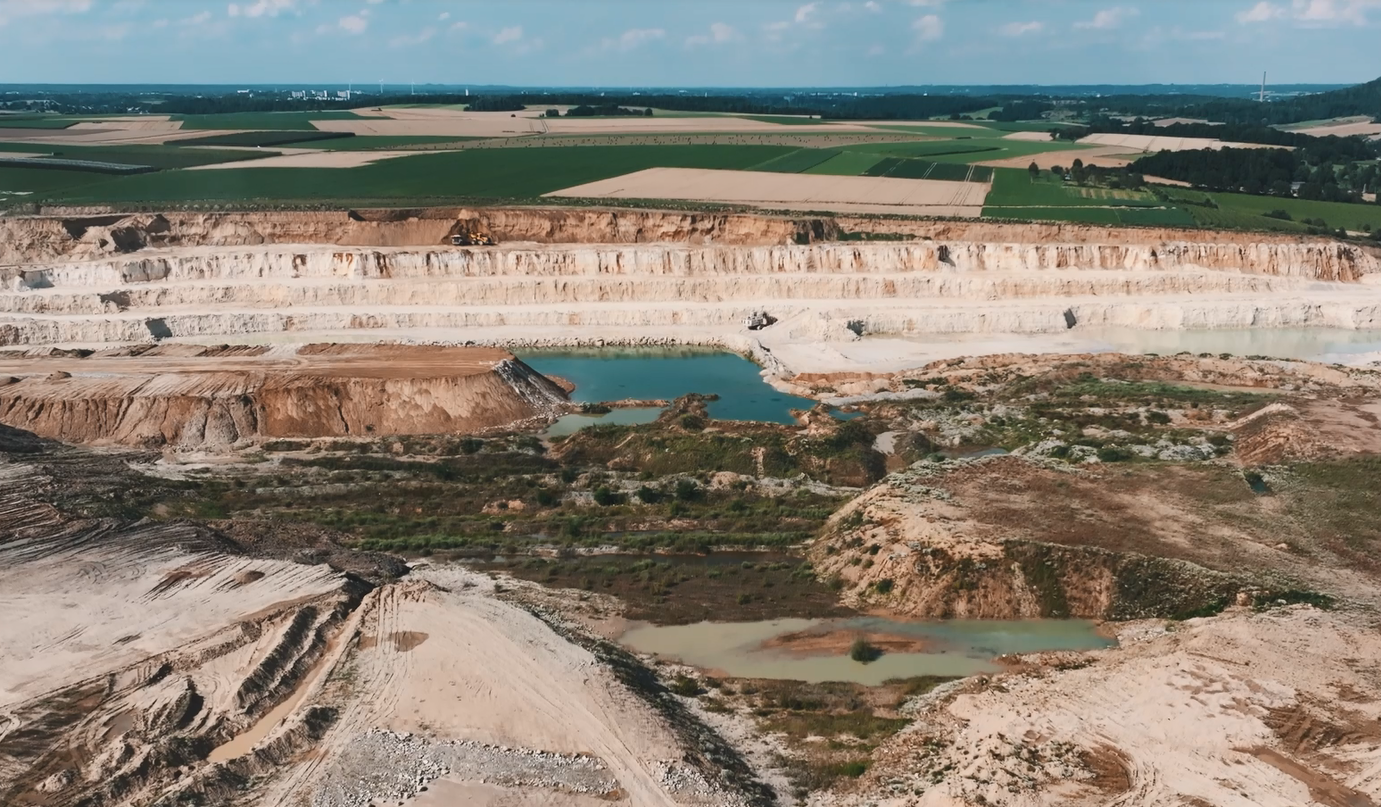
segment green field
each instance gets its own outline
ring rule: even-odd
[[[756,165],[750,170],[778,173],[800,173],[806,171],[831,159],[838,153],[836,149],[817,149],[801,148]]]
[[[354,120],[360,117],[353,112],[341,110],[330,110],[317,112],[302,112],[230,113],[203,115],[177,115],[172,119],[183,121],[183,130],[243,130],[314,131],[313,120]]]
[[[790,148],[763,146],[648,146],[485,150],[435,153],[402,158],[353,169],[308,169],[236,168],[204,172],[171,172],[125,177],[89,189],[80,188],[51,195],[51,201],[78,204],[158,204],[199,202],[380,204],[425,203],[458,200],[530,200],[552,191],[655,167],[712,168],[742,170],[788,152]]]
[[[830,159],[803,172],[809,174],[844,176],[858,176],[863,174],[867,171],[881,159],[880,155],[852,150],[839,151]]]
[[[1120,191],[1072,186],[1057,180],[1046,171],[1033,181],[1026,170],[1003,168],[995,170],[992,190],[987,199],[988,206],[998,208],[1025,207],[1156,207],[1162,204],[1151,193],[1134,191]]]
[[[12,167],[0,167],[0,204],[30,201],[34,201],[50,193],[82,187],[106,184],[117,180],[117,176],[89,172]]]
[[[1330,229],[1343,228],[1354,231],[1363,231],[1369,227],[1373,230],[1381,229],[1381,205],[1315,201],[1225,193],[1213,193],[1212,197],[1222,211],[1246,215],[1264,219],[1267,227],[1272,222],[1297,225],[1304,219],[1322,219]],[[1282,209],[1290,214],[1295,222],[1285,222],[1271,219],[1261,214]]]
[[[886,158],[868,170],[866,175],[873,176],[912,179],[930,179],[937,180],[987,182],[992,179],[994,169],[984,166],[974,166],[956,163],[945,163],[899,158]]]

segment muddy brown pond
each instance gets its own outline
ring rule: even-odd
[[[838,681],[877,686],[888,680],[924,676],[965,676],[1001,670],[995,659],[1006,654],[1064,650],[1081,651],[1113,647],[1116,642],[1099,634],[1093,622],[1081,620],[1029,620],[1007,621],[956,620],[907,622],[874,617],[829,620],[785,619],[746,623],[703,623],[681,626],[636,625],[625,633],[619,641],[634,651],[652,654],[728,677],[792,680],[814,683]],[[849,658],[850,643],[859,635],[885,650],[881,657],[867,664]]]

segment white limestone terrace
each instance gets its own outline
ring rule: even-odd
[[[42,262],[0,269],[0,345],[96,345],[167,340],[214,342],[404,341],[441,343],[540,344],[677,343],[740,344],[749,336],[766,344],[833,343],[870,336],[1061,334],[1074,327],[1107,326],[1152,329],[1297,328],[1381,329],[1381,260],[1365,248],[1325,241],[1214,242],[1208,233],[1205,240],[1131,244],[926,241],[762,246],[666,244],[513,244],[481,250],[434,247],[352,247],[286,244],[158,249],[95,259]],[[779,324],[750,335],[743,320],[755,311],[767,311]]]

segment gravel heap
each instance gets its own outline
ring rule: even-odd
[[[417,794],[432,782],[444,776],[500,786],[547,788],[582,794],[605,795],[618,789],[618,783],[597,758],[580,755],[567,755],[498,746],[469,741],[438,741],[406,733],[377,730],[356,737],[337,759],[333,770],[313,797],[313,807],[366,807],[376,801],[402,802]]]

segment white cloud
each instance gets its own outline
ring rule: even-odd
[[[1333,25],[1340,24],[1363,25],[1367,23],[1366,10],[1381,7],[1381,0],[1293,0],[1292,9],[1294,18],[1303,23],[1315,25]]]
[[[209,10],[204,10],[197,14],[178,20],[176,24],[186,27],[193,27],[200,26],[210,21],[213,15]]]
[[[282,13],[296,10],[297,0],[256,0],[252,3],[246,3],[242,5],[238,3],[230,3],[228,7],[228,14],[232,17],[246,17],[250,18],[269,17],[275,17]]]
[[[666,34],[665,29],[629,29],[616,39],[606,39],[602,41],[601,46],[605,50],[629,51],[651,42],[665,38]]]
[[[1242,24],[1265,22],[1286,16],[1286,9],[1266,0],[1262,0],[1250,9],[1236,14],[1236,20]]]
[[[435,27],[429,26],[424,28],[417,35],[402,35],[393,37],[389,42],[389,46],[395,48],[417,46],[425,43],[430,40],[436,35],[437,31]]]
[[[438,16],[438,21],[443,22],[449,20],[451,16],[450,12],[443,12]]]
[[[926,42],[938,40],[943,36],[945,27],[943,20],[936,15],[930,14],[916,19],[911,26],[915,34],[917,42]]]
[[[368,19],[370,12],[366,9],[356,14],[340,18],[337,24],[340,29],[352,35],[358,35],[364,33],[370,24]]]
[[[882,9],[881,5],[875,0],[869,0],[864,3],[864,9],[872,13],[880,13]]]
[[[714,44],[720,45],[741,39],[741,35],[734,27],[722,22],[714,22],[710,27],[708,34],[693,35],[687,38],[686,44],[689,48]]]
[[[1237,21],[1242,24],[1265,23],[1288,19],[1307,27],[1322,27],[1344,25],[1366,25],[1368,21],[1368,10],[1381,9],[1381,0],[1293,0],[1287,5],[1267,0],[1261,0],[1254,5],[1236,15]]]
[[[1076,22],[1074,26],[1076,29],[1109,30],[1119,28],[1127,19],[1137,16],[1140,12],[1136,8],[1126,7],[1115,7],[1098,11],[1091,20]]]
[[[814,2],[798,7],[794,17],[795,24],[801,25],[810,23],[817,13],[820,3],[818,2]]]
[[[23,17],[56,14],[78,14],[88,12],[92,6],[92,0],[0,0],[0,27],[10,19]]]
[[[999,30],[1002,35],[1010,37],[1020,37],[1029,34],[1039,33],[1045,30],[1045,23],[1038,21],[1031,21],[1027,22],[1012,22],[1002,26]]]
[[[493,38],[492,42],[496,45],[502,45],[522,40],[524,35],[524,29],[520,26],[513,26],[501,29]]]

